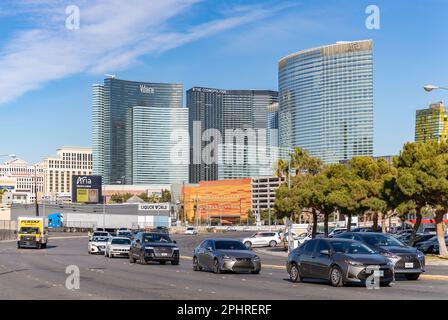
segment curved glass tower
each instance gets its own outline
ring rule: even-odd
[[[318,157],[326,163],[336,163],[357,156],[373,156],[373,63],[372,50],[373,44],[371,40],[366,41],[344,42],[298,52],[283,58],[279,61],[279,138],[280,146],[290,148],[300,147],[309,151],[311,155]]]

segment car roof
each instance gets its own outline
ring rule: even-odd
[[[112,240],[117,239],[122,239],[129,240],[129,238],[125,237],[111,237]]]

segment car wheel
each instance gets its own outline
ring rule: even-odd
[[[384,282],[380,282],[380,286],[382,287],[386,287],[390,286],[391,281],[386,281]]]
[[[337,266],[333,266],[330,271],[329,279],[332,286],[336,287],[340,287],[343,286],[343,278],[341,269]]]
[[[202,269],[203,268],[199,265],[197,257],[195,257],[197,256],[193,257],[193,270],[196,271],[201,271]]]
[[[419,276],[420,278],[420,273],[412,273],[408,274],[405,274],[405,276],[407,280],[411,280],[413,281],[418,280]]]
[[[245,244],[246,248],[250,249],[252,247],[252,243],[250,241],[246,241],[245,243],[244,241],[244,246]]]
[[[147,262],[144,257],[144,253],[141,253],[139,259],[139,263],[143,265],[147,265]]]
[[[171,265],[179,265],[179,258],[175,259],[171,261]]]
[[[159,261],[160,265],[165,265],[166,263],[166,261]]]
[[[259,274],[261,270],[260,269],[256,269],[256,270],[251,271],[251,274]]]
[[[296,263],[292,263],[290,267],[289,273],[291,282],[292,281],[295,282],[301,281],[301,278],[299,269],[297,264]]]
[[[273,240],[269,242],[269,246],[272,247],[273,247],[277,246],[277,242]]]
[[[221,269],[218,259],[215,259],[214,261],[213,268],[213,272],[217,274],[220,274],[221,273]]]
[[[131,263],[135,263],[136,261],[135,257],[134,259],[133,257],[131,251],[129,254],[129,262]]]

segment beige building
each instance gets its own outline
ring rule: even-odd
[[[0,165],[0,189],[4,189],[21,193],[35,193],[35,187],[38,193],[43,193],[43,169],[42,164],[31,165],[19,158],[12,158],[12,159]]]
[[[71,194],[71,183],[73,175],[92,175],[92,148],[76,147],[63,147],[57,150],[57,154],[56,156],[44,158],[43,162],[44,178],[44,193],[46,197],[61,194]]]

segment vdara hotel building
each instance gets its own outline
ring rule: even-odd
[[[114,77],[110,77],[104,80],[104,85],[93,85],[93,173],[103,177],[103,183],[108,185],[121,184],[129,185],[136,184],[168,184],[188,181],[188,167],[189,151],[188,130],[188,110],[182,107],[183,95],[183,84],[177,84],[140,82],[121,80]],[[178,153],[172,151],[180,150]]]
[[[281,59],[279,63],[279,134],[280,146],[290,148],[300,147],[310,152],[312,156],[318,157],[326,163],[335,163],[350,159],[356,156],[372,156],[373,152],[373,44],[371,40],[364,41],[343,42],[297,52]]]
[[[423,143],[429,141],[447,141],[448,135],[448,109],[444,106],[443,102],[439,102],[430,105],[428,109],[417,110],[416,115],[415,137],[415,141]]]

